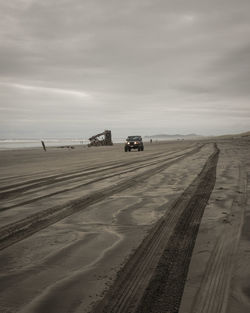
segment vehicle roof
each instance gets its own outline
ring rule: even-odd
[[[129,136],[126,138],[132,138],[136,137],[141,138],[141,136],[137,135],[133,135],[135,136]]]

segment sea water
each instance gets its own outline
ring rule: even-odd
[[[48,139],[44,138],[46,139],[0,139],[0,150],[16,149],[29,148],[42,148],[41,140],[45,142],[46,147],[51,147],[70,146],[81,145],[86,146],[89,142],[89,140],[85,139],[66,139],[68,138],[60,139]],[[124,138],[114,138],[112,143],[119,143],[124,142]]]

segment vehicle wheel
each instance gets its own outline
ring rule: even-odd
[[[128,151],[127,147],[124,147],[124,151],[127,152]]]
[[[142,150],[140,149],[142,148],[138,147],[138,152]]]
[[[131,148],[128,148],[128,151],[131,152]]]

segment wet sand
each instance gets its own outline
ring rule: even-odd
[[[1,287],[0,294],[0,312],[40,312],[44,313],[89,312],[105,311],[105,306],[100,304],[123,276],[128,277],[122,271],[133,258],[147,240],[162,219],[171,216],[178,200],[202,172],[209,158],[215,151],[214,141],[182,141],[147,144],[143,152],[133,151],[127,154],[123,150],[123,146],[118,144],[111,147],[64,149],[50,148],[46,153],[39,149],[0,151],[1,178],[0,195],[1,199],[0,242]],[[216,181],[208,202],[204,203],[204,211],[189,267],[189,259],[185,267],[188,271],[186,279],[178,292],[183,295],[178,304],[182,312],[248,312],[250,307],[249,265],[249,205],[250,141],[248,137],[235,139],[221,139],[216,142],[220,151],[216,171]],[[152,263],[148,269],[148,278],[139,294],[138,306],[122,312],[139,312],[145,289],[152,281],[165,246],[155,252],[159,254],[159,259],[149,259]],[[174,222],[167,225],[166,238],[170,235],[170,229],[175,227]],[[126,295],[128,303],[135,300]],[[198,192],[193,188],[192,192],[197,196]]]

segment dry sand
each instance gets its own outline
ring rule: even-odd
[[[39,313],[96,312],[175,312],[187,313],[196,312],[225,312],[234,313],[250,311],[250,288],[249,209],[250,137],[217,139],[217,146],[220,151],[219,156],[213,141],[182,141],[147,144],[144,152],[125,153],[119,144],[109,147],[65,149],[52,148],[45,152],[40,149],[1,151],[0,156],[1,177],[0,262],[1,269],[0,284],[0,312],[8,313],[21,312]],[[170,283],[174,279],[174,273],[184,268],[174,293]],[[116,307],[111,310],[107,307],[107,301]],[[145,294],[149,300],[154,306],[147,305]],[[196,208],[196,213],[189,214],[190,210]],[[188,253],[183,260],[184,248]],[[164,273],[159,276],[163,268],[167,269]],[[180,232],[185,237],[178,238]],[[161,290],[155,293],[156,286]],[[173,259],[170,263],[169,254]],[[165,276],[167,270],[170,274]]]

